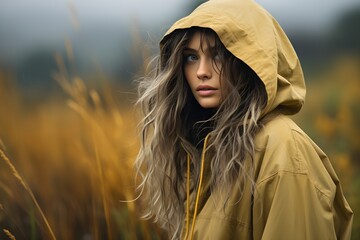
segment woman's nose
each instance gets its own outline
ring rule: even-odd
[[[212,77],[212,72],[213,68],[211,59],[200,59],[199,64],[197,71],[197,77],[202,80],[204,80],[208,79]]]

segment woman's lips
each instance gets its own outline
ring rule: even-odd
[[[200,86],[196,88],[196,90],[200,96],[210,96],[214,94],[215,94],[218,89],[211,86],[205,85],[200,85]]]

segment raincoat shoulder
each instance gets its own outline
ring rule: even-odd
[[[353,218],[353,214],[343,194],[339,180],[327,157],[321,150],[292,120],[285,116],[278,116],[264,126],[263,130],[256,136],[256,148],[255,161],[256,189],[254,193],[253,219],[254,239],[350,239]]]

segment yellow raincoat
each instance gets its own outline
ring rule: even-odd
[[[210,163],[206,161],[206,152],[203,151],[201,177],[201,185],[197,193],[193,193],[185,205],[189,204],[185,221],[183,235],[187,232],[187,239],[232,239],[299,240],[312,239],[316,240],[329,239],[350,239],[353,213],[345,199],[338,179],[327,157],[305,133],[287,116],[299,112],[304,102],[306,90],[302,70],[297,56],[291,44],[280,26],[268,12],[251,0],[211,0],[201,5],[188,16],[176,22],[165,35],[162,42],[167,41],[173,31],[196,26],[210,28],[215,31],[226,48],[235,56],[243,61],[255,71],[265,85],[269,101],[262,115],[273,113],[276,117],[265,125],[255,139],[256,152],[254,158],[254,179],[255,187],[254,194],[250,195],[252,183],[247,180],[241,200],[239,188],[235,187],[225,208],[219,202],[222,197],[217,190],[209,191]]]

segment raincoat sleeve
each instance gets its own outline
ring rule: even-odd
[[[343,195],[339,181],[326,156],[318,153],[320,150],[313,145],[311,141],[300,133],[295,132],[290,140],[285,142],[277,147],[270,148],[264,158],[269,157],[269,164],[265,163],[266,171],[265,177],[258,182],[254,195],[253,225],[254,229],[254,239],[261,239],[268,240],[275,239],[279,240],[284,239],[300,240],[335,239],[350,239],[352,222],[352,212]]]

